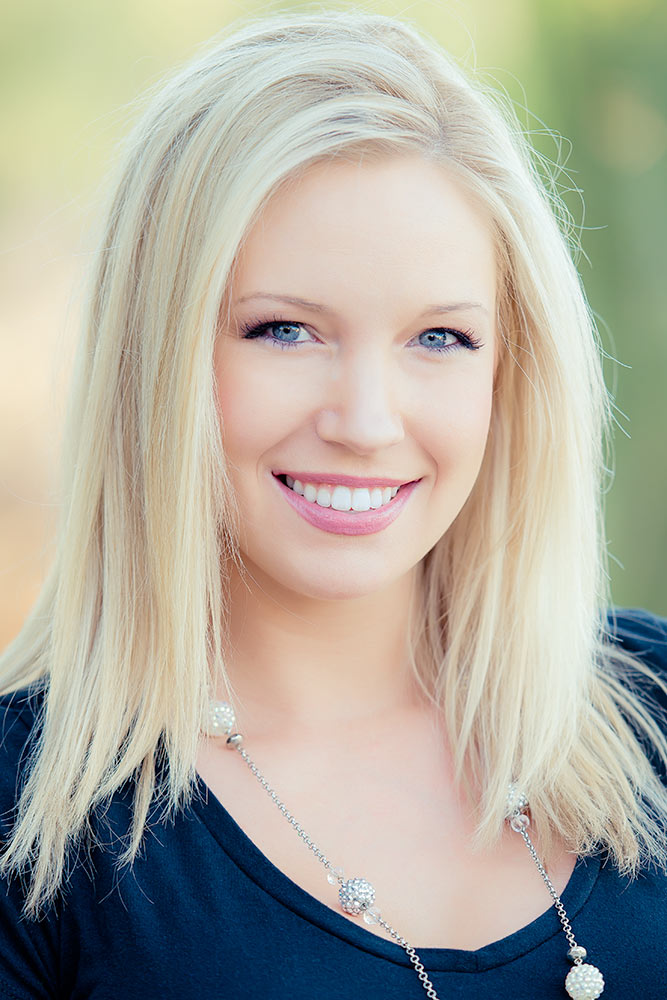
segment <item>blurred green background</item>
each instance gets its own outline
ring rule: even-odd
[[[482,0],[402,4],[376,1],[358,6],[411,20],[516,102],[522,122],[540,153],[566,167],[559,177],[576,224],[583,227],[580,269],[602,333],[607,381],[615,400],[617,421],[606,504],[613,600],[620,605],[640,605],[667,615],[667,447],[667,286],[665,272],[667,217],[667,5],[663,0]],[[58,447],[64,396],[76,327],[79,284],[95,218],[98,187],[132,115],[131,101],[144,89],[228,23],[254,12],[323,6],[309,3],[276,4],[194,0],[118,2],[16,0],[4,7],[0,51],[0,99],[2,106],[0,167],[0,647],[15,634],[36,594],[52,553]]]

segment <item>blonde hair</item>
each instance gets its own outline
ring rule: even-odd
[[[224,678],[226,592],[230,562],[241,562],[236,541],[238,517],[221,447],[212,361],[220,308],[240,244],[269,196],[298,172],[323,159],[420,153],[449,171],[487,207],[496,233],[502,289],[498,318],[503,340],[489,441],[478,481],[460,516],[422,563],[423,600],[411,619],[413,668],[424,690],[444,711],[461,777],[480,788],[478,842],[490,843],[503,826],[507,783],[515,778],[526,791],[540,829],[557,831],[581,854],[605,845],[621,869],[632,873],[647,858],[664,863],[663,829],[667,798],[641,747],[645,737],[667,761],[667,744],[636,687],[652,672],[609,643],[600,609],[607,606],[600,508],[603,431],[610,419],[593,325],[559,220],[565,215],[540,181],[516,118],[410,26],[377,14],[334,11],[284,13],[248,21],[222,39],[156,91],[128,143],[94,272],[68,422],[63,515],[55,563],[26,625],[0,662],[0,684],[5,693],[33,683],[45,696],[15,826],[1,859],[3,872],[32,874],[25,914],[35,915],[55,897],[66,871],[69,851],[90,828],[90,817],[128,779],[136,780],[132,826],[119,864],[130,863],[139,849],[153,797],[173,816],[193,795],[197,746],[211,690]]]

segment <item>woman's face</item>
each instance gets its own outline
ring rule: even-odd
[[[374,163],[318,163],[271,199],[240,252],[214,357],[223,440],[241,513],[241,548],[247,569],[267,588],[322,599],[352,598],[383,589],[410,571],[447,531],[471,491],[480,468],[490,421],[497,336],[495,323],[496,267],[489,221],[442,168],[416,156],[397,156]]]

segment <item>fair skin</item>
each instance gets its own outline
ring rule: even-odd
[[[496,325],[496,263],[489,220],[443,169],[416,156],[398,156],[375,162],[335,162],[311,167],[271,199],[243,245],[229,293],[214,358],[223,441],[241,513],[241,551],[246,573],[232,573],[228,667],[239,723],[252,757],[315,842],[349,875],[362,875],[374,883],[383,915],[416,946],[476,949],[519,928],[548,908],[551,902],[521,839],[507,830],[494,850],[471,852],[474,818],[456,783],[439,720],[414,685],[406,654],[410,607],[418,598],[418,564],[451,525],[475,485],[488,435],[499,343]],[[319,866],[236,754],[210,739],[202,742],[196,765],[202,777],[257,846],[292,880],[327,905],[336,907],[335,893]],[[328,475],[369,479],[369,492],[356,495],[365,510],[343,511],[322,523],[320,504],[289,489],[295,479],[322,489]],[[390,523],[381,520],[380,493],[368,512],[368,498],[382,479],[415,484],[387,502],[399,512]],[[563,888],[575,862],[562,847],[550,869],[558,890]]]

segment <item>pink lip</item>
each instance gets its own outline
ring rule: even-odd
[[[365,512],[341,511],[323,507],[309,501],[289,488],[274,474],[273,479],[285,498],[304,519],[315,527],[330,533],[348,535],[358,535],[375,533],[389,526],[398,516],[408,501],[412,492],[418,486],[418,480],[404,485],[390,503],[376,510],[370,510]],[[321,480],[327,482],[334,482],[331,480]]]
[[[291,479],[298,480],[303,483],[316,483],[347,486],[352,487],[366,487],[381,486],[400,487],[406,484],[406,480],[379,477],[373,478],[367,478],[351,476],[344,476],[327,473],[307,472],[294,472],[287,470],[274,470],[272,474],[276,477],[280,475],[289,475]]]

